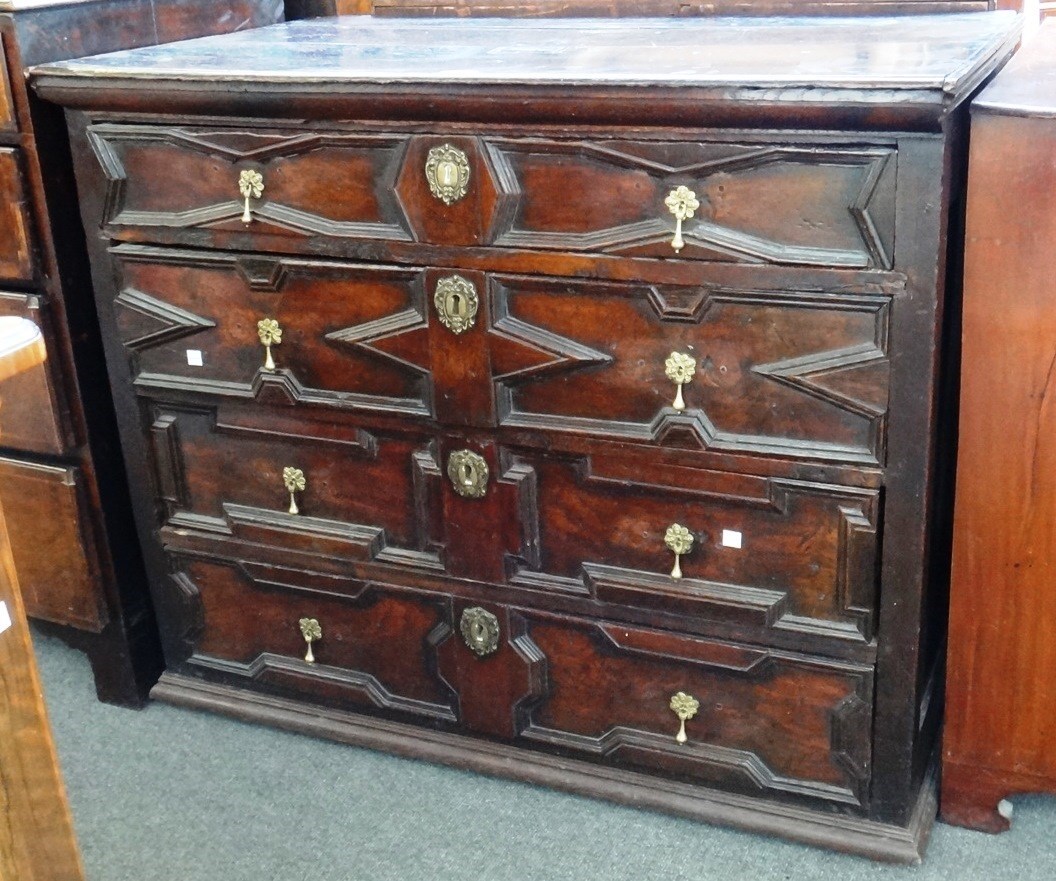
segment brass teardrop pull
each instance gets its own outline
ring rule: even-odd
[[[682,744],[687,742],[686,722],[695,716],[699,708],[699,701],[692,696],[680,691],[670,698],[670,708],[676,715],[680,722],[680,726],[675,738],[677,743]]]
[[[265,348],[265,355],[264,370],[275,370],[276,366],[273,357],[272,350],[273,346],[281,345],[283,331],[277,320],[265,317],[257,322],[258,337],[261,343]]]
[[[665,374],[667,378],[676,384],[676,395],[671,406],[677,411],[682,411],[686,409],[683,393],[683,386],[690,382],[696,371],[697,361],[691,356],[684,353],[672,352],[665,362]]]
[[[263,175],[257,170],[247,169],[240,172],[238,185],[240,194],[244,197],[244,211],[241,219],[246,225],[252,221],[251,210],[251,199],[260,199],[264,189]]]
[[[282,476],[285,488],[289,494],[290,500],[288,513],[292,515],[298,515],[300,511],[296,501],[296,493],[303,492],[306,488],[306,480],[303,470],[292,467],[284,467]]]
[[[674,566],[669,576],[674,579],[682,579],[682,572],[680,562],[681,557],[691,551],[695,538],[688,528],[676,523],[667,528],[664,539],[666,547],[675,554]]]
[[[321,626],[318,620],[314,618],[302,618],[299,622],[299,629],[303,638],[307,644],[307,651],[304,659],[307,664],[315,664],[315,659],[313,651],[313,643],[322,639],[323,636]]]
[[[685,246],[682,234],[682,222],[691,218],[700,205],[699,200],[694,192],[686,186],[680,186],[670,192],[665,199],[665,204],[669,211],[676,218],[676,227],[674,236],[671,242],[672,247],[677,254]]]

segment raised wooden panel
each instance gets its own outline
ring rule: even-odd
[[[451,722],[457,716],[452,692],[436,673],[435,642],[450,629],[450,611],[447,601],[379,585],[243,564],[190,559],[182,561],[170,589],[179,593],[184,610],[192,665],[263,685],[289,689],[306,698],[330,704],[353,705]],[[306,644],[298,625],[301,618],[315,618],[321,626],[322,638],[312,646],[315,664],[305,663]]]
[[[186,408],[158,404],[149,408],[158,494],[167,504],[167,525],[233,535],[244,542],[275,545],[297,552],[347,559],[371,560],[377,558],[432,568],[439,567],[437,543],[430,529],[428,475],[422,476],[419,459],[433,459],[429,439],[411,436],[391,436],[340,425],[287,410],[235,405],[212,408]],[[295,494],[298,513],[290,513],[290,493],[284,484],[284,468],[300,469],[306,486]]]
[[[879,494],[873,491],[650,464],[640,456],[612,454],[566,460],[527,451],[507,452],[506,467],[531,473],[533,504],[519,509],[527,539],[512,576],[513,582],[545,590],[586,592],[599,599],[684,615],[712,617],[760,627],[797,630],[807,634],[859,641],[872,639],[877,601]],[[682,579],[671,578],[674,556],[665,543],[666,529],[676,523],[686,527],[694,537],[693,549],[681,559]]]
[[[504,140],[488,140],[489,155],[514,205],[495,219],[494,243],[517,248],[600,252],[635,256],[846,267],[889,267],[892,261],[894,164],[891,149],[695,142]],[[684,249],[676,254],[671,245],[675,222],[663,200],[678,186],[688,186],[697,196],[700,208],[683,224]]]
[[[125,246],[115,249],[113,259],[121,283],[114,307],[118,330],[131,359],[134,381],[143,390],[176,389],[252,398],[266,386],[294,401],[422,415],[432,412],[432,387],[429,374],[426,295],[421,271],[282,257],[239,256]],[[282,331],[281,342],[272,348],[276,371],[264,371],[265,353],[258,334],[258,320],[277,319]]]
[[[19,153],[16,149],[0,148],[0,280],[28,282],[33,280],[36,275],[33,236]]]
[[[867,803],[870,776],[872,672],[868,667],[600,622],[561,620],[527,613],[527,634],[547,662],[548,696],[533,709],[521,737],[575,754],[746,792],[814,797],[857,806]],[[686,723],[687,742],[675,742],[680,722],[670,707],[671,697],[681,691],[699,700],[698,714]]]
[[[591,435],[672,445],[875,463],[883,462],[890,365],[886,348],[890,297],[871,294],[681,288],[496,277],[491,286],[492,361],[501,424],[583,432]],[[696,371],[683,393],[686,409],[681,413],[672,408],[676,387],[665,374],[665,361],[672,352],[686,353],[696,361]]]
[[[50,357],[53,353],[49,350],[49,361],[0,382],[0,447],[26,452],[61,455],[67,452],[73,445],[75,440],[66,407],[66,398],[56,373],[60,365]],[[29,319],[39,326],[42,322],[40,298],[36,295],[0,291],[0,316],[17,316]]]
[[[94,632],[101,631],[108,621],[89,509],[82,487],[83,476],[76,467],[45,465],[0,457],[0,499],[6,515],[9,539],[27,612],[31,617],[71,625]]]
[[[525,727],[531,707],[544,696],[547,688],[546,660],[527,632],[525,620],[518,612],[500,607],[490,607],[486,611],[495,615],[499,626],[498,647],[490,654],[479,656],[469,648],[460,631],[461,617],[469,606],[456,603],[454,627],[439,643],[437,652],[439,669],[445,680],[458,692],[459,718],[463,726],[472,731],[510,739]]]
[[[405,136],[217,129],[100,124],[92,127],[88,136],[109,181],[104,222],[114,227],[154,226],[252,232],[291,237],[322,235],[344,238],[411,240],[394,194],[394,182],[405,147]],[[242,224],[244,201],[238,186],[241,171],[256,171],[263,176],[262,196],[251,200],[252,223]]]

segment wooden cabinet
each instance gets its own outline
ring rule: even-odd
[[[918,860],[935,805],[933,770],[944,619],[939,519],[946,473],[942,346],[948,219],[963,188],[964,101],[1017,42],[1015,17],[996,15],[899,22],[476,22],[314,21],[39,69],[35,88],[67,107],[111,376],[167,659],[155,696],[337,738],[897,860]]]
[[[1050,442],[1056,423],[1048,402],[1056,340],[1053,238],[1056,234],[1056,22],[1047,23],[1010,66],[976,99],[973,110],[966,241],[960,431],[950,623],[949,664],[941,814],[946,821],[994,832],[1009,828],[1009,811],[998,803],[1009,794],[1056,790],[1056,750],[1051,729],[1056,697],[1051,668],[1056,659],[1056,597],[1053,590],[1056,450]]]
[[[140,706],[161,668],[161,655],[141,554],[136,542],[124,465],[120,453],[113,403],[106,378],[82,230],[79,222],[63,115],[28,91],[26,70],[40,63],[274,22],[282,16],[281,0],[237,0],[218,5],[210,0],[84,0],[73,4],[59,0],[3,3],[0,20],[0,314],[30,317],[45,333],[47,364],[0,382],[0,467],[13,553],[28,614],[89,654],[101,700]]]

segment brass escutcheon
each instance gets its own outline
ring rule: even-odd
[[[456,492],[460,495],[467,498],[481,498],[486,494],[489,475],[489,469],[487,463],[483,457],[472,451],[463,449],[451,453],[448,460],[447,474]]]
[[[499,645],[500,627],[499,622],[495,615],[480,607],[466,608],[461,616],[460,631],[467,646],[480,657],[486,656],[496,651]]]
[[[479,299],[476,288],[473,283],[457,274],[439,279],[433,300],[441,323],[457,335],[473,327],[479,307]]]
[[[470,165],[465,152],[449,143],[428,150],[425,172],[432,195],[447,205],[457,202],[467,194],[470,175]]]

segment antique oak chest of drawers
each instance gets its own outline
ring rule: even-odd
[[[941,706],[942,562],[944,301],[964,174],[964,102],[1011,53],[1019,27],[1014,14],[892,19],[650,21],[312,20],[38,68],[35,88],[67,109],[109,363],[169,667],[154,696],[366,745],[894,859],[916,859],[935,811],[931,764]]]

